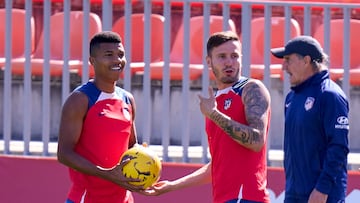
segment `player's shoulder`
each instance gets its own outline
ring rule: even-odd
[[[270,94],[268,89],[264,84],[263,82],[257,79],[251,78],[249,78],[247,82],[244,86],[242,95],[245,97],[250,98],[254,98],[254,97],[258,98],[261,97],[265,99],[266,101],[270,102]]]
[[[264,83],[260,80],[258,79],[252,78],[248,78],[248,80],[247,84],[249,85],[264,86],[265,87]]]
[[[124,101],[129,104],[129,103],[133,105],[135,101],[134,102],[134,97],[132,93],[118,86],[116,86],[115,89],[116,93],[124,99],[122,100],[126,100]]]
[[[264,91],[268,92],[268,89],[267,88],[261,80],[256,79],[252,78],[248,78],[248,80],[244,86],[244,89],[247,89],[249,91],[256,89],[264,90]]]
[[[123,95],[127,97],[133,98],[133,97],[132,93],[118,86],[115,87],[115,92],[118,94]]]
[[[91,100],[96,100],[99,95],[101,94],[101,90],[98,89],[94,83],[94,81],[93,80],[89,80],[88,82],[81,85],[74,89],[73,93],[77,94],[81,94],[81,93],[86,96]]]
[[[80,102],[78,103],[83,103],[88,100],[88,98],[85,92],[79,91],[78,90],[76,91],[71,92],[67,99],[67,101],[72,102],[70,103],[75,103]]]
[[[86,112],[86,109],[87,111],[89,101],[87,96],[84,92],[78,91],[73,91],[68,97],[64,103],[62,109],[63,107],[63,111],[67,112],[68,111],[75,113],[75,112],[82,113]]]

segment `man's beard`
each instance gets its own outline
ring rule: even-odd
[[[240,77],[239,72],[240,70],[238,69],[235,75],[236,76],[226,76],[219,78],[220,81],[225,84],[230,84],[238,81],[239,79],[239,75]],[[215,76],[217,77],[219,76],[218,72],[214,71],[213,67],[212,70]]]

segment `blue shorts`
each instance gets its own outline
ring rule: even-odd
[[[254,201],[241,199],[239,202],[239,199],[234,199],[232,200],[227,201],[224,203],[239,203],[237,202],[242,203],[262,203],[260,202]]]
[[[76,203],[71,200],[67,199],[66,199],[65,203]]]
[[[284,203],[307,203],[308,201],[308,199],[301,198],[289,197],[285,197]],[[345,200],[332,198],[331,197],[327,199],[326,203],[345,203]]]

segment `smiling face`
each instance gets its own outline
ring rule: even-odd
[[[113,82],[118,80],[120,74],[124,68],[126,63],[125,52],[124,48],[122,43],[105,42],[107,43],[99,43],[94,51],[90,57],[90,63],[93,65],[95,73],[95,78],[103,80],[104,79]]]
[[[208,65],[212,70],[215,76],[218,88],[221,89],[231,86],[239,80],[241,65],[241,43],[237,40],[230,40],[218,46],[214,47],[209,54],[206,59]]]

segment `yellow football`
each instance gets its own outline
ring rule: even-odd
[[[128,158],[131,160],[123,167],[122,171],[125,177],[140,179],[140,182],[130,182],[131,184],[136,185],[142,185],[144,189],[146,189],[151,186],[159,180],[161,173],[161,168],[162,170],[160,158],[156,154],[156,153],[147,147],[141,145],[137,145],[125,151],[120,160],[121,161]]]

